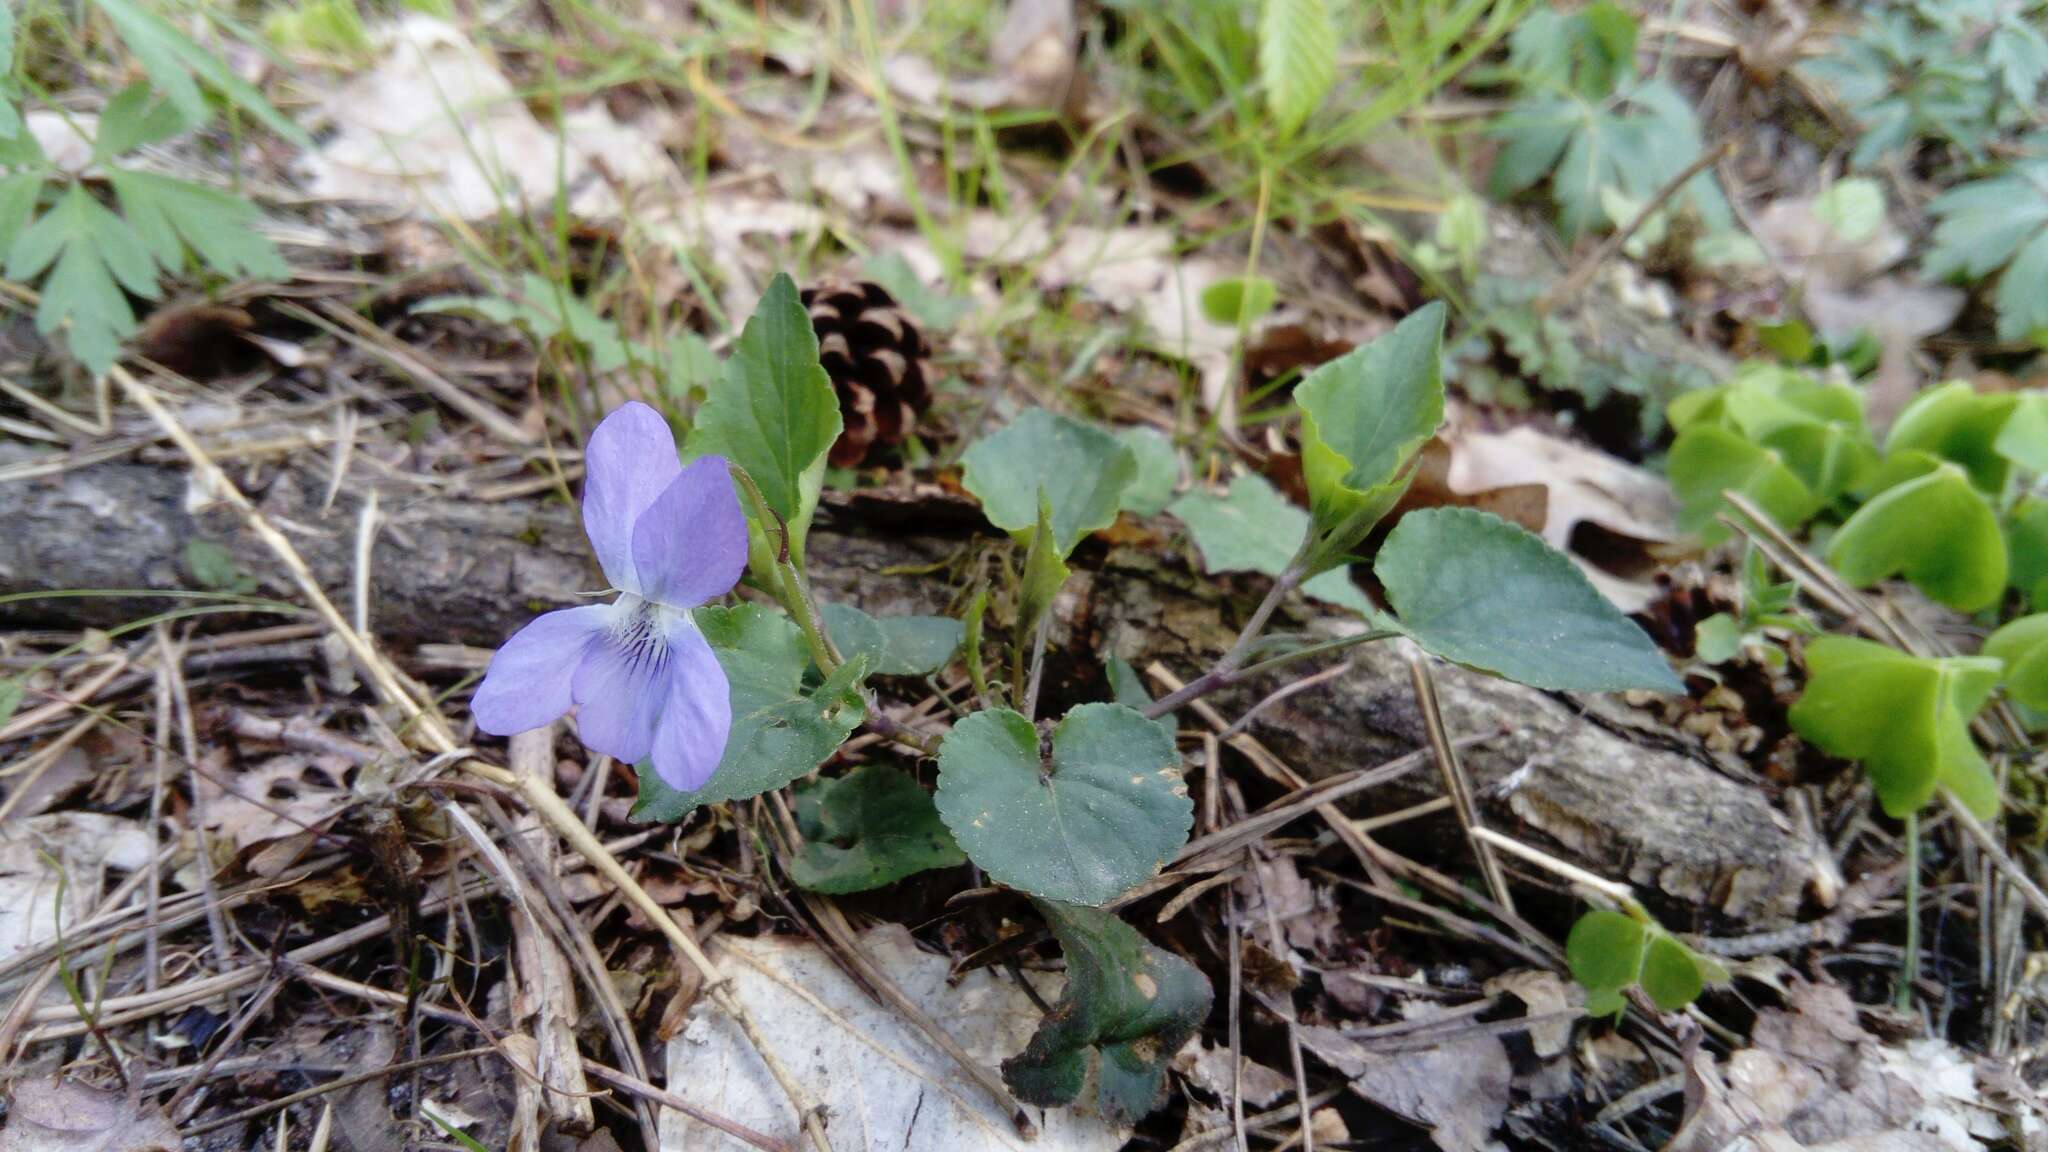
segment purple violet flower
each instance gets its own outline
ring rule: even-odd
[[[632,401],[615,410],[592,432],[585,454],[584,524],[593,550],[618,596],[615,602],[548,612],[521,629],[496,652],[470,707],[479,729],[503,736],[546,725],[576,706],[579,737],[587,747],[630,764],[652,757],[655,772],[671,787],[688,792],[703,786],[720,762],[732,726],[728,679],[689,611],[734,587],[747,564],[747,527],[725,459],[711,455],[682,466],[667,421],[646,405]]]

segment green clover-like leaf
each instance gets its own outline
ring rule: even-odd
[[[1979,394],[1965,381],[1952,381],[1919,394],[1899,414],[1886,438],[1885,449],[1888,454],[1904,451],[1924,451],[1962,466],[1977,487],[1994,495],[2003,491],[2010,472],[2010,460],[1997,449],[2000,433],[2019,400],[2013,393]]]
[[[1679,693],[1683,686],[1651,639],[1601,595],[1573,562],[1532,534],[1485,512],[1441,507],[1409,513],[1393,528],[1373,564],[1402,630],[1424,648],[1447,659],[1540,688],[1583,691],[1615,691],[1636,688]]]
[[[999,431],[976,442],[963,456],[963,486],[980,500],[989,522],[1020,537],[1036,529],[1041,490],[1050,502],[1055,552],[1063,560],[1084,537],[1114,522],[1124,491],[1136,476],[1138,464],[1132,451],[1106,431],[1042,409],[1031,409]]]
[[[800,783],[793,789],[795,814],[805,848],[790,864],[790,878],[801,887],[830,894],[842,894],[878,888],[922,871],[956,866],[966,859],[937,814],[929,794],[903,771],[880,763],[861,766],[844,777]]]
[[[1023,1102],[1049,1107],[1073,1103],[1085,1084],[1089,1049],[1099,1049],[1098,1085],[1101,1110],[1112,1123],[1129,1125],[1153,1110],[1163,1096],[1165,1072],[1173,1056],[1207,1017],[1213,994],[1208,982],[1192,964],[1151,944],[1113,914],[1090,908],[1036,900],[1066,957],[1067,982],[1059,1001],[1043,1020],[1023,1052],[1003,1062],[1004,1080]]]
[[[2008,582],[2027,596],[2032,607],[2048,610],[2048,500],[2026,499],[2016,505],[2008,517],[2006,535],[2009,557]]]
[[[1986,641],[1982,649],[1982,656],[2003,661],[2003,682],[2009,695],[2014,701],[2035,712],[2048,712],[2048,613],[2037,613],[2013,620],[1996,630]]]
[[[1821,500],[1785,463],[1779,454],[1736,431],[1716,424],[1688,428],[1675,440],[1666,464],[1681,507],[1678,522],[1682,530],[1698,534],[1704,543],[1714,545],[1728,538],[1731,530],[1717,519],[1726,507],[1725,493],[1733,491],[1751,500],[1781,525],[1797,529],[1821,508]]]
[[[640,790],[631,818],[645,822],[675,822],[700,805],[750,797],[785,785],[813,771],[841,745],[865,717],[860,685],[868,670],[865,656],[852,656],[817,688],[806,694],[802,685],[811,657],[799,627],[785,615],[757,604],[697,608],[693,615],[728,678],[734,723],[718,769],[700,790],[681,793],[661,781],[647,761],[638,766]]]
[[[1870,641],[1829,635],[1816,640],[1806,647],[1807,687],[1788,715],[1793,726],[1805,739],[1832,755],[1863,762],[1886,813],[1900,818],[1925,806],[1940,785],[1951,788],[1974,812],[1987,819],[1997,808],[1997,785],[1970,735],[1968,724],[2000,680],[2001,662],[1985,657],[1919,658]]]
[[[1155,873],[1185,844],[1193,813],[1173,740],[1162,727],[1126,705],[1096,703],[1074,707],[1051,732],[1049,758],[1041,756],[1038,732],[1025,716],[1002,708],[974,713],[955,725],[940,748],[937,808],[961,847],[994,879],[1034,895],[1069,903],[1101,905]]]
[[[1567,963],[1575,980],[1587,990],[1587,1011],[1600,1016],[1619,1012],[1625,1005],[1625,990],[1638,985],[1663,1012],[1680,1011],[1698,997],[1708,983],[1727,979],[1720,964],[1698,955],[1659,926],[1616,911],[1593,909],[1583,914],[1570,931],[1566,946]]]
[[[1990,502],[1959,467],[1944,463],[1925,474],[1883,490],[1857,511],[1831,539],[1826,557],[1847,582],[1861,588],[1899,574],[1933,599],[1961,611],[1975,611],[1996,603],[2006,588],[2008,565],[2005,541]]]

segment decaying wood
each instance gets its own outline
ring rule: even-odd
[[[1756,926],[1792,920],[1825,862],[1755,787],[1731,781],[1685,749],[1594,720],[1575,700],[1441,665],[1436,680],[1450,734],[1498,733],[1464,758],[1488,824],[1512,835],[1542,839],[1595,871]],[[559,501],[475,502],[388,489],[370,587],[373,626],[397,653],[422,642],[495,645],[537,611],[562,606],[602,586],[573,510]],[[225,510],[199,510],[184,470],[112,461],[0,487],[0,596],[79,589],[190,589],[182,558],[191,539],[215,539],[266,591],[290,595],[268,552]],[[1047,710],[1104,694],[1093,652],[1113,652],[1141,666],[1154,658],[1192,677],[1227,647],[1260,582],[1221,587],[1191,571],[1162,535],[1111,548],[1084,547],[1059,607],[1058,658],[1047,668]],[[976,555],[998,542],[978,532],[972,508],[937,496],[905,502],[868,497],[831,501],[809,544],[819,594],[880,612],[944,610],[957,600]],[[1300,771],[1312,777],[1380,762],[1424,746],[1427,736],[1405,665],[1389,645],[1367,645],[1352,652],[1348,674],[1268,705],[1249,728]],[[354,581],[354,530],[363,492],[352,487],[322,515],[320,477],[270,467],[243,479],[274,523],[282,525],[323,584],[345,588]],[[164,601],[145,597],[23,599],[0,605],[0,623],[110,626],[163,609]],[[1331,637],[1356,624],[1295,604],[1275,629]],[[1367,799],[1389,811],[1435,795],[1435,785],[1406,782]],[[1271,691],[1276,683],[1248,683],[1211,698],[1233,717]]]

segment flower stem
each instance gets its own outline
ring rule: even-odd
[[[1921,890],[1918,812],[1907,813],[1903,820],[1906,874],[1904,899],[1906,920],[1900,981],[1895,997],[1895,1007],[1901,1011],[1911,1011],[1913,996],[1913,987],[1917,980],[1920,945],[1920,904]]]

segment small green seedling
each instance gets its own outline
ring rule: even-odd
[[[1695,1001],[1708,985],[1727,981],[1728,971],[1714,959],[1693,951],[1636,908],[1627,913],[1595,908],[1582,915],[1570,932],[1565,949],[1572,977],[1587,991],[1586,1010],[1592,1016],[1616,1015],[1626,1007],[1628,989],[1639,988],[1661,1011],[1678,1012]]]

